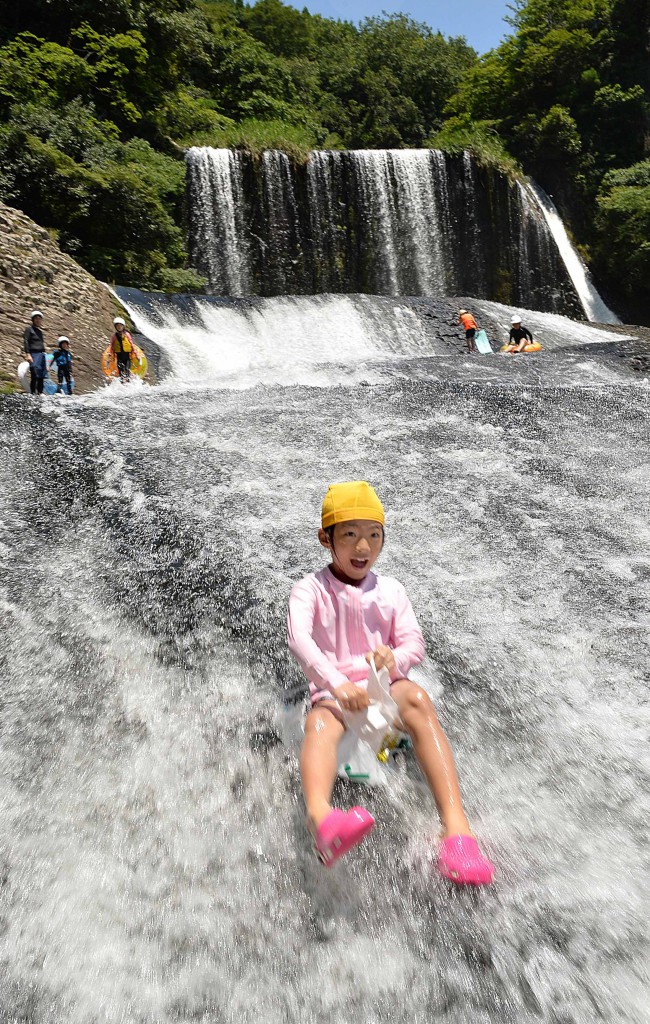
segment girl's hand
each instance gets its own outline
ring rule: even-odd
[[[385,667],[391,675],[395,668],[394,653],[390,647],[384,645],[380,645],[373,652],[369,652],[365,657],[368,664],[373,657],[377,671],[378,670]]]
[[[367,690],[352,683],[346,683],[336,688],[335,695],[343,710],[352,712],[365,710],[369,705],[369,700]]]

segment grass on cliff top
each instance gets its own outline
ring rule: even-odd
[[[281,150],[295,163],[304,163],[308,160],[310,152],[315,149],[342,149],[338,136],[330,135],[320,139],[310,127],[288,124],[279,120],[268,120],[248,119],[236,124],[229,125],[219,130],[191,135],[191,140],[186,140],[186,145],[241,149],[249,153],[255,158],[260,158],[264,150]]]
[[[19,391],[20,389],[14,377],[6,372],[7,371],[0,370],[0,396],[13,394]]]
[[[251,119],[240,124],[229,126],[220,130],[192,135],[191,145],[210,145],[219,150],[244,150],[258,159],[265,150],[280,150],[297,163],[304,164],[308,160],[310,151],[316,149],[317,141],[310,129],[286,124],[280,121],[258,121]]]
[[[458,153],[468,149],[480,165],[486,167],[495,167],[512,180],[525,178],[520,165],[506,150],[491,121],[472,122],[467,114],[447,120],[439,133],[424,143],[427,147],[439,149],[449,153]]]
[[[323,138],[310,127],[293,125],[280,120],[260,120],[251,118],[237,124],[233,123],[216,130],[194,134],[183,142],[187,146],[210,146],[216,148],[233,148],[243,150],[258,160],[265,150],[281,150],[295,163],[306,163],[312,150],[317,149],[346,150],[337,134],[330,134]],[[506,150],[490,122],[471,122],[467,116],[453,118],[446,122],[442,130],[423,144],[427,148],[435,148],[454,154],[469,150],[481,166],[497,168],[511,179],[524,178],[523,172],[519,164]]]

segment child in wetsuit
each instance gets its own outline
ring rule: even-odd
[[[478,848],[464,812],[452,753],[427,692],[407,677],[410,669],[424,659],[424,640],[404,587],[394,578],[378,576],[371,571],[384,543],[384,510],[374,489],[364,480],[331,485],[323,502],[319,542],[332,556],[329,566],[304,578],[294,586],[290,594],[288,624],[290,648],[310,682],[311,708],[307,716],[301,759],[301,774],[309,826],[324,865],[329,866],[363,839],[375,825],[371,814],[360,806],[345,813],[330,804],[337,768],[337,746],[345,731],[345,714],[368,708],[367,681],[369,660],[373,658],[377,669],[387,668],[391,681],[390,695],[398,706],[402,726],[410,734],[420,766],[436,802],[445,829],[438,856],[438,868],[443,875],[456,883],[481,885],[491,882],[494,868]]]
[[[511,321],[511,329],[509,333],[509,342],[505,349],[506,352],[522,352],[526,345],[533,342],[533,337],[531,332],[521,324],[521,319],[515,316]]]
[[[63,381],[66,381],[69,396],[73,393],[73,383],[71,375],[72,357],[69,339],[65,336],[60,336],[58,340],[59,348],[53,355],[52,363],[57,366],[57,374],[58,380],[57,393],[63,393]]]

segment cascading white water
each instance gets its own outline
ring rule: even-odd
[[[570,241],[563,223],[550,197],[531,180],[523,188],[532,195],[542,212],[560,252],[584,309],[587,319],[593,322],[615,324],[621,323],[620,319],[609,309],[596,289],[583,262],[575,248]]]
[[[262,158],[262,184],[265,221],[267,228],[263,259],[268,269],[268,276],[274,293],[290,293],[296,290],[293,283],[302,279],[303,243],[292,179],[290,162],[285,154],[279,151],[264,151]]]
[[[646,1024],[649,945],[647,675],[648,656],[647,387],[577,349],[605,334],[546,313],[545,330],[577,351],[548,360],[444,357],[427,358],[429,334],[414,305],[342,297],[181,304],[129,293],[130,311],[163,348],[170,375],[159,387],[115,385],[80,399],[0,399],[6,458],[0,462],[0,647],[5,679],[0,697],[0,1016],[9,1021],[78,1024],[346,1024],[360,1022],[543,1024]],[[434,872],[437,815],[412,761],[386,792],[337,788],[337,803],[365,802],[379,822],[365,846],[328,873],[314,859],[304,827],[295,751],[283,743],[286,697],[304,685],[285,648],[286,597],[293,581],[323,563],[316,534],[321,499],[329,481],[360,477],[375,483],[387,509],[387,542],[378,569],[403,579],[423,627],[432,666],[426,670],[458,763],[469,814],[498,871],[495,887],[480,893],[452,890]],[[481,316],[498,320],[502,309],[485,302]]]
[[[417,289],[415,294],[441,297],[449,292],[446,274],[446,262],[443,241],[444,236],[437,193],[437,182],[433,174],[434,167],[429,152],[421,150],[391,150],[391,156],[397,191],[400,196],[400,222],[396,233],[403,241],[404,246],[412,250],[411,262],[415,266]],[[400,288],[400,292],[406,292],[407,288]]]
[[[477,215],[477,199],[475,181],[475,170],[473,158],[469,151],[465,150],[462,155],[463,176],[462,181],[462,202],[464,209],[464,230],[462,242],[463,259],[470,265],[473,286],[470,294],[485,295],[485,269],[489,262],[489,258]]]
[[[187,152],[193,168],[191,204],[191,218],[195,250],[199,255],[197,262],[198,269],[210,278],[212,285],[217,291],[232,295],[245,295],[250,293],[252,286],[250,271],[249,244],[246,236],[244,220],[244,197],[241,166],[236,153],[230,150],[195,147]]]
[[[187,154],[191,222],[190,241],[194,266],[207,277],[211,291],[220,294],[305,294],[337,292],[440,297],[454,293],[486,298],[509,298],[514,304],[579,315],[580,304],[569,275],[574,257],[565,236],[559,250],[534,193],[499,174],[479,167],[467,151],[457,157],[434,150],[371,150],[313,152],[304,166],[292,164],[284,153],[267,150],[258,163],[241,153],[224,150],[191,149]]]
[[[351,153],[351,159],[358,172],[357,179],[363,207],[373,211],[374,215],[367,222],[370,232],[370,241],[375,261],[375,273],[381,284],[379,291],[393,295],[402,294],[405,290],[400,286],[399,263],[399,250],[398,215],[392,182],[390,155],[388,151],[357,150]]]
[[[213,304],[197,298],[181,311],[166,299],[135,292],[131,295],[122,291],[124,301],[144,333],[164,350],[175,381],[188,386],[242,388],[257,384],[331,384],[334,380],[347,379],[353,366],[366,374],[368,363],[383,358],[388,353],[431,354],[432,346],[414,312],[402,306],[375,311],[366,297],[327,296],[305,299],[288,297],[258,300],[255,306],[250,303]],[[291,360],[286,359],[287,348],[292,351]]]

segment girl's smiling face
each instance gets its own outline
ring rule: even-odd
[[[380,523],[368,520],[352,520],[335,524],[331,541],[328,533],[323,529],[319,529],[319,539],[321,544],[330,550],[332,557],[332,567],[335,572],[344,582],[357,583],[361,582],[369,572],[381,551],[384,538],[383,528]]]

